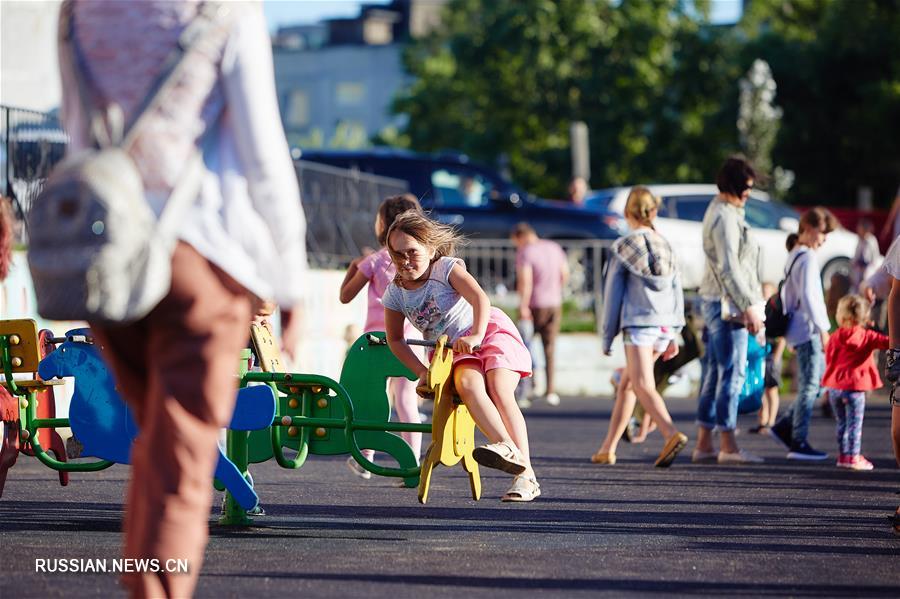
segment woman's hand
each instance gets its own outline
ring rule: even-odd
[[[675,340],[670,340],[669,344],[666,349],[661,356],[663,361],[667,361],[673,358],[678,355],[679,351],[679,347]]]
[[[751,306],[743,314],[745,325],[749,332],[754,335],[764,328],[764,318],[759,309],[755,306]]]
[[[483,336],[477,335],[468,335],[459,338],[454,342],[453,347],[454,352],[459,353],[464,353],[469,354],[474,352],[480,345],[483,340]]]

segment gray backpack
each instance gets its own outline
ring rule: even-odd
[[[203,168],[199,148],[185,167],[158,219],[148,203],[140,173],[128,150],[141,128],[142,117],[157,108],[184,65],[184,58],[198,42],[224,44],[227,34],[222,4],[206,2],[197,17],[190,22],[126,132],[122,126],[121,110],[113,104],[102,113],[94,109],[85,71],[80,65],[72,25],[72,13],[63,12],[60,30],[66,37],[60,41],[79,86],[79,93],[84,113],[90,116],[91,134],[95,146],[70,155],[52,170],[44,188],[28,213],[29,239],[28,260],[36,294],[39,315],[51,320],[83,320],[100,323],[128,323],[146,316],[168,293],[171,282],[171,256],[175,246],[177,224],[198,194]]]

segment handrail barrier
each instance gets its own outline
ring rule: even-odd
[[[378,244],[374,231],[374,223],[378,207],[384,198],[408,192],[408,184],[403,180],[388,178],[301,160],[296,160],[295,165],[301,188],[301,196],[307,223],[307,244],[310,266],[320,268],[344,268],[367,248],[378,249]]]
[[[584,310],[593,310],[596,322],[599,327],[601,302],[603,287],[603,268],[607,250],[612,242],[608,240],[556,240],[567,254],[570,276],[564,291],[564,299],[572,299],[578,308]],[[505,298],[515,291],[515,276],[516,248],[511,241],[503,239],[486,239],[478,238],[470,240],[458,249],[459,256],[466,262],[467,269],[475,278],[497,304],[512,303]]]

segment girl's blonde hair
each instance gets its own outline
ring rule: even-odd
[[[858,295],[852,293],[841,298],[838,303],[836,311],[836,320],[840,326],[844,326],[844,322],[851,322],[854,326],[866,324],[869,320],[870,308],[869,301]]]
[[[627,197],[624,214],[631,217],[639,222],[644,226],[652,226],[652,219],[660,205],[660,199],[652,194],[649,189],[643,186],[634,186]]]
[[[401,259],[394,251],[390,244],[390,237],[393,232],[398,231],[411,236],[424,246],[435,251],[435,255],[432,261],[444,256],[456,256],[456,246],[464,241],[463,237],[452,227],[433,221],[421,212],[410,210],[397,215],[386,234],[386,245],[393,259]]]

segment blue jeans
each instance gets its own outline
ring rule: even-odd
[[[747,363],[748,332],[745,327],[721,320],[721,301],[703,300],[701,308],[706,328],[705,334],[706,350],[702,363],[703,371],[696,424],[708,429],[715,428],[720,431],[732,431],[736,428],[738,399],[746,377]]]
[[[792,422],[792,440],[795,445],[806,441],[813,407],[821,389],[820,382],[824,373],[825,367],[824,353],[820,337],[816,335],[806,342],[795,347],[798,364],[797,398],[783,418],[790,418]]]

